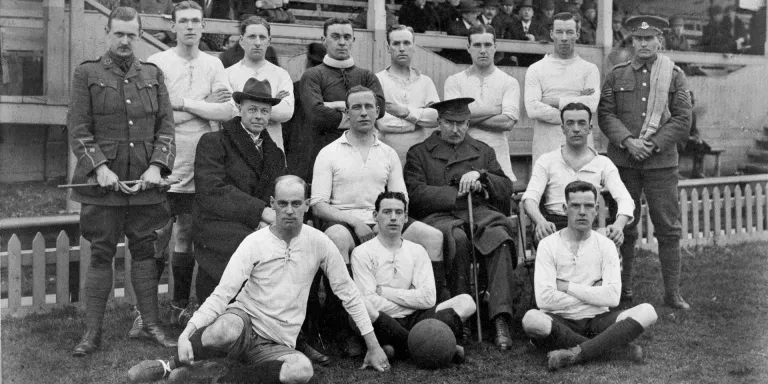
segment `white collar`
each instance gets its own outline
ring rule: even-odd
[[[354,62],[352,57],[345,60],[339,60],[331,58],[330,56],[326,54],[323,60],[323,63],[333,68],[346,69],[354,66]]]

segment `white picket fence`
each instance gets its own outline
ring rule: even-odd
[[[44,236],[38,232],[33,241],[31,250],[22,250],[21,242],[15,234],[10,237],[7,248],[0,253],[0,282],[7,282],[7,298],[0,299],[0,312],[2,316],[17,316],[38,312],[44,312],[67,305],[84,306],[85,276],[91,255],[90,243],[81,237],[78,244],[72,245],[69,236],[62,230],[56,240],[56,247],[46,249]],[[681,246],[686,247],[705,245],[723,246],[731,244],[768,239],[768,175],[755,175],[680,181],[679,201],[681,208],[682,235]],[[643,204],[639,227],[640,234],[637,247],[657,251],[657,243],[653,235],[653,226],[647,212],[647,206]],[[124,278],[121,286],[113,286],[111,303],[134,302],[135,296],[129,278]],[[79,299],[75,304],[70,294],[70,262],[79,262]],[[118,247],[113,267],[122,262],[125,276],[130,276],[130,253],[123,242]],[[608,209],[600,201],[599,225],[604,227]],[[159,290],[163,296],[172,294],[172,274],[169,283],[160,285]],[[46,279],[55,279],[56,285],[55,292],[46,292]],[[55,276],[46,276],[46,265],[56,265]],[[22,295],[22,287],[31,285],[32,295]],[[25,272],[31,266],[31,284]]]

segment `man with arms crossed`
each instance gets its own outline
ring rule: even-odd
[[[566,12],[555,15],[550,35],[554,42],[554,51],[529,67],[525,77],[525,107],[529,117],[534,120],[534,132],[532,144],[533,164],[535,164],[540,156],[559,148],[565,142],[561,132],[560,110],[569,103],[578,102],[588,106],[591,114],[595,113],[599,100],[600,77],[597,66],[582,59],[575,52],[575,44],[579,37],[577,23],[572,14]],[[593,147],[592,137],[588,135],[588,146]]]
[[[608,226],[606,234],[618,247],[624,240],[623,227],[633,219],[634,203],[626,188],[620,179],[618,169],[608,158],[599,154],[587,144],[591,129],[591,109],[584,104],[576,102],[567,104],[561,112],[562,132],[565,137],[565,145],[540,157],[534,166],[528,186],[522,198],[524,209],[535,225],[535,240],[540,241],[544,238],[567,226],[568,221],[566,212],[563,208],[565,202],[564,187],[572,181],[581,180],[589,182],[600,190],[606,187],[618,205],[616,221]],[[543,198],[545,211],[539,209]]]
[[[390,28],[387,32],[387,48],[391,57],[391,66],[376,74],[382,86],[386,100],[385,108],[386,112],[384,116],[376,122],[378,138],[396,151],[401,163],[404,164],[407,151],[411,146],[421,142],[437,127],[437,112],[427,106],[440,101],[434,83],[430,78],[411,66],[415,48],[414,42],[415,36],[411,28],[403,25],[397,25]]]
[[[261,17],[251,16],[240,23],[240,31],[242,35],[240,42],[245,54],[242,60],[226,69],[229,83],[233,91],[241,91],[247,80],[253,78],[260,80],[268,79],[272,87],[273,97],[283,100],[272,108],[269,123],[266,129],[272,139],[280,149],[284,151],[284,145],[281,124],[289,120],[294,115],[294,105],[293,84],[287,71],[271,63],[265,59],[265,54],[271,43],[271,28],[269,23]]]
[[[432,318],[440,320],[449,326],[458,340],[462,335],[462,323],[475,313],[476,307],[472,297],[467,294],[461,294],[436,305],[436,287],[429,258],[423,247],[410,241],[403,239],[401,234],[404,223],[408,220],[407,202],[403,192],[383,192],[377,197],[373,216],[380,230],[376,237],[355,248],[352,254],[351,262],[354,280],[361,292],[369,313],[375,314],[371,318],[375,332],[385,351],[403,358],[409,357],[408,344],[409,330],[422,320]],[[462,363],[464,354],[463,347],[457,345],[454,362]]]
[[[360,293],[346,270],[344,262],[333,243],[318,230],[303,224],[303,217],[308,208],[305,182],[296,176],[288,175],[277,178],[270,204],[277,216],[274,223],[246,237],[232,256],[216,289],[195,314],[179,338],[178,355],[169,360],[146,360],[129,369],[128,379],[133,382],[146,382],[167,378],[169,382],[183,382],[195,376],[195,371],[206,367],[198,361],[226,354],[228,358],[241,360],[252,367],[251,379],[261,384],[284,383],[307,383],[313,375],[312,365],[309,359],[293,348],[306,312],[306,305],[310,286],[317,270],[321,267],[330,281],[336,295],[342,299],[345,308],[363,335],[368,348],[363,367],[370,366],[379,371],[389,370],[389,362],[376,337]]]
[[[494,63],[494,55],[496,51],[496,37],[493,27],[485,25],[477,25],[470,28],[468,39],[468,51],[472,58],[472,64],[468,69],[446,78],[444,89],[445,100],[463,97],[469,97],[475,100],[469,107],[471,112],[470,127],[467,133],[474,138],[487,144],[495,151],[497,160],[506,176],[513,181],[517,180],[512,172],[507,132],[512,130],[518,119],[520,95],[519,82],[496,67]]]
[[[643,361],[643,352],[641,346],[630,343],[657,321],[657,314],[650,304],[644,303],[623,311],[609,311],[609,307],[618,305],[621,287],[620,266],[616,246],[611,240],[591,229],[596,216],[597,190],[591,183],[584,181],[575,181],[568,184],[565,189],[566,202],[564,208],[568,215],[568,226],[539,242],[536,260],[534,280],[534,290],[538,309],[529,310],[522,319],[524,332],[539,346],[552,350],[548,355],[549,370],[557,370],[577,363],[586,362],[617,348],[623,348],[626,356],[635,361]]]
[[[175,224],[171,222],[159,233],[158,252],[164,252],[173,233],[175,244],[171,260],[174,278],[174,295],[172,303],[171,323],[183,323],[194,309],[189,302],[190,290],[195,261],[192,231],[195,203],[194,163],[196,146],[201,136],[211,130],[211,121],[225,121],[231,119],[237,111],[227,103],[232,98],[224,67],[219,59],[200,51],[198,47],[205,25],[202,8],[195,1],[182,1],[173,8],[171,27],[177,36],[178,44],[169,50],[152,55],[147,60],[163,70],[174,114],[177,159],[171,177],[180,180],[178,184],[172,185],[167,195]],[[130,335],[137,338],[142,317],[137,317]]]

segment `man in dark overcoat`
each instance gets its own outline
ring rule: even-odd
[[[80,226],[83,237],[91,243],[92,254],[85,285],[86,330],[81,340],[72,351],[73,356],[82,357],[91,354],[100,348],[104,313],[113,285],[112,264],[118,242],[126,235],[132,257],[130,278],[134,288],[139,309],[145,316],[140,337],[165,347],[173,347],[177,344],[166,336],[157,319],[157,289],[156,266],[153,257],[157,232],[170,218],[162,177],[171,174],[175,156],[174,125],[172,110],[162,71],[153,64],[141,61],[135,57],[133,49],[141,34],[141,19],[135,8],[117,7],[110,13],[106,29],[110,48],[104,56],[79,64],[73,75],[67,124],[72,150],[77,159],[72,182],[76,184],[91,183],[99,185],[74,188],[71,198],[81,203]]]
[[[240,115],[222,124],[221,131],[207,133],[202,136],[196,149],[195,166],[196,201],[199,211],[195,221],[195,233],[196,259],[199,265],[196,286],[198,300],[202,303],[215,289],[230,258],[244,238],[262,226],[274,223],[276,213],[268,206],[274,180],[285,173],[285,161],[284,154],[270,137],[265,128],[269,121],[272,106],[279,103],[281,99],[271,97],[271,87],[268,80],[261,81],[251,78],[246,83],[242,92],[233,92],[233,98],[240,108]]]
[[[471,116],[468,104],[475,100],[471,98],[456,98],[431,105],[438,111],[439,131],[435,132],[423,142],[414,146],[408,151],[404,173],[412,216],[441,230],[444,237],[444,257],[452,296],[469,292],[469,268],[471,257],[468,202],[467,194],[472,193],[475,228],[475,246],[479,255],[488,259],[489,318],[493,321],[496,330],[495,345],[503,351],[511,346],[508,323],[513,313],[513,302],[519,293],[514,290],[516,278],[514,272],[516,260],[511,221],[505,212],[509,212],[509,200],[512,193],[512,181],[504,174],[492,148],[466,134]]]

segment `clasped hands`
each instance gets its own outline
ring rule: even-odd
[[[625,139],[624,144],[631,156],[637,161],[643,161],[649,158],[657,148],[656,144],[649,140],[645,139],[635,138],[632,137]]]

